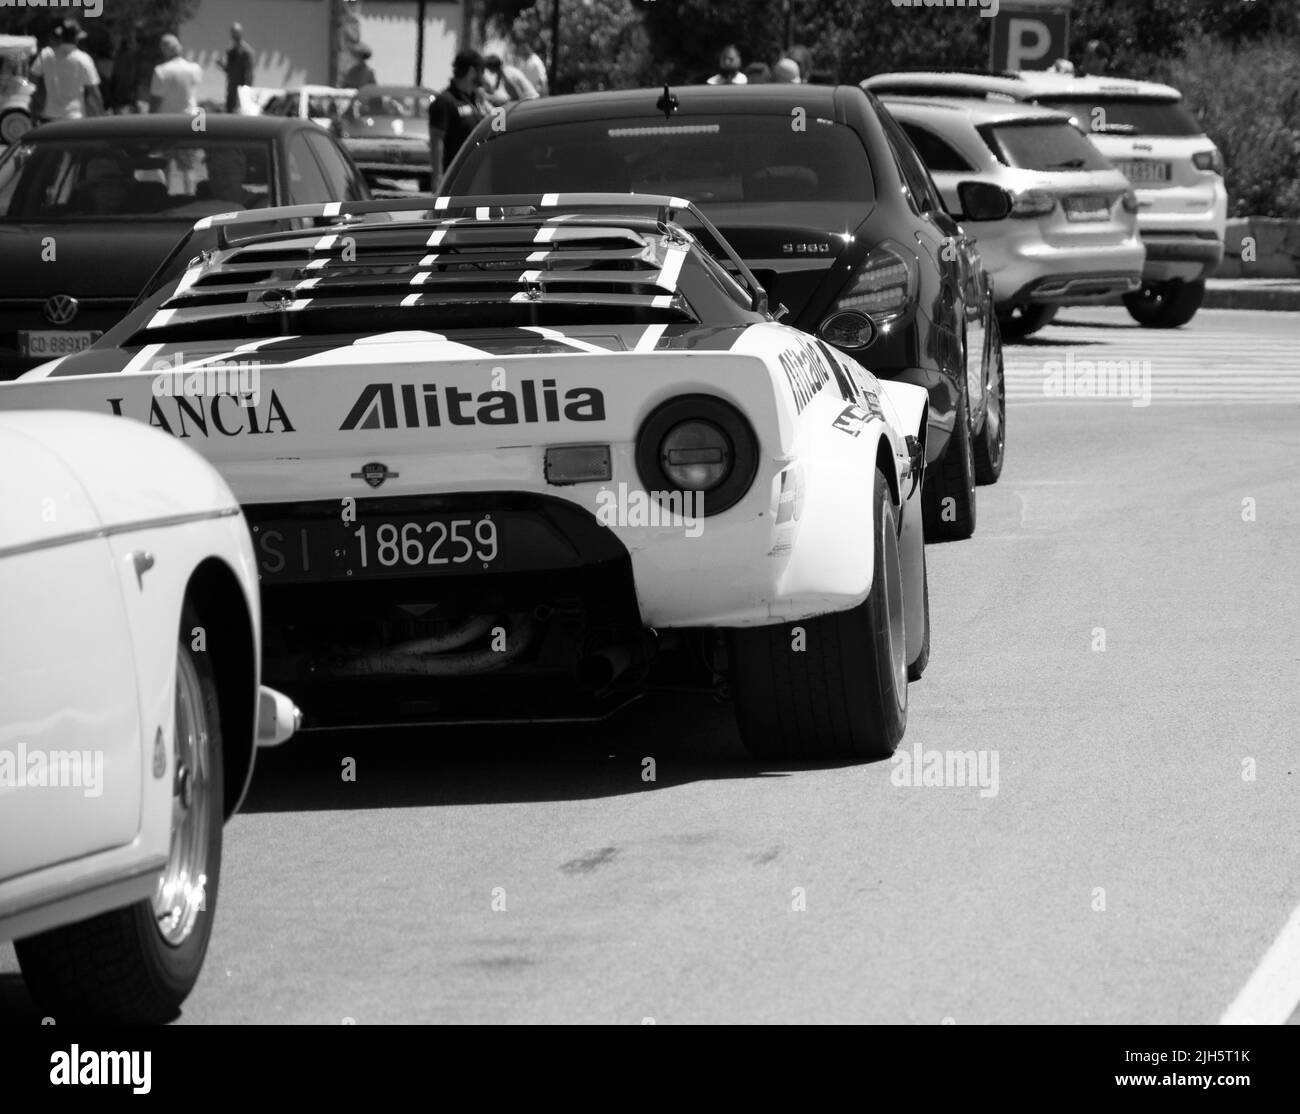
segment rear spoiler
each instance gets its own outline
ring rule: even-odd
[[[422,213],[420,224],[473,222],[479,224],[534,217],[549,225],[603,211],[650,215],[667,229],[681,212],[689,215],[706,233],[731,270],[739,276],[751,299],[751,309],[766,312],[766,295],[754,275],[713,224],[689,199],[667,195],[600,193],[543,193],[537,194],[442,196],[392,200],[386,199],[321,203],[229,212],[205,217],[194,224],[194,232],[216,230],[219,251],[228,249],[235,240],[230,234],[233,229],[276,221],[305,220],[338,226],[350,236],[378,226],[360,224],[360,218],[377,214]],[[252,238],[262,241],[301,233],[270,233]]]

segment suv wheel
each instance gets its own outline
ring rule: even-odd
[[[1022,338],[1040,330],[1054,319],[1058,307],[1054,305],[1030,305],[1017,307],[1012,313],[998,314],[998,320],[1002,337],[1013,339]]]
[[[1132,318],[1144,327],[1171,328],[1182,326],[1191,320],[1201,305],[1205,291],[1205,280],[1201,279],[1194,282],[1175,281],[1145,286],[1139,291],[1124,296],[1123,301]]]

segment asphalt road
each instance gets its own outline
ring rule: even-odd
[[[227,829],[219,914],[205,971],[184,1012],[183,1022],[802,1022],[1216,1022],[1239,994],[1300,901],[1300,682],[1299,314],[1206,311],[1178,332],[1143,331],[1110,309],[1069,311],[1030,342],[1007,347],[1010,388],[1008,462],[999,486],[981,489],[976,537],[929,550],[934,646],[927,676],[913,687],[905,754],[973,750],[986,776],[979,786],[901,785],[903,765],[773,767],[744,760],[726,707],[661,701],[592,728],[310,735],[263,756],[249,806]],[[1132,361],[1138,384],[1149,360],[1150,405],[1091,397],[1082,360]],[[8,945],[0,951],[0,1018],[35,1018]],[[356,758],[356,782],[341,780],[344,758]],[[643,781],[643,758],[654,758],[657,781]]]

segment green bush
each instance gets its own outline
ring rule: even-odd
[[[1216,39],[1202,38],[1186,42],[1182,56],[1169,62],[1169,82],[1181,90],[1191,111],[1196,115],[1224,155],[1230,216],[1300,218],[1300,54],[1292,42],[1255,43],[1235,49]]]

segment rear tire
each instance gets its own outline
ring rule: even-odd
[[[923,616],[925,627],[922,648],[916,659],[908,665],[908,682],[919,681],[928,665],[930,654],[930,612],[928,582],[928,563],[925,559],[923,547]]]
[[[884,759],[893,754],[906,729],[907,675],[901,560],[897,517],[883,473],[876,469],[874,483],[875,531],[872,587],[863,603],[852,609],[787,624],[740,629],[731,631],[731,669],[740,735],[747,749],[757,757],[802,760],[833,759]]]
[[[1000,332],[995,320],[993,327],[992,342],[995,348],[990,357],[990,374],[987,390],[988,403],[986,416],[981,432],[975,439],[974,450],[975,472],[977,483],[984,485],[996,483],[1000,476],[1004,462],[1006,409],[1005,402],[1005,380]]]
[[[174,745],[170,763],[173,791],[171,847],[168,864],[160,878],[154,898],[14,942],[31,996],[57,1021],[115,1024],[157,1024],[173,1019],[197,980],[206,954],[216,906],[221,856],[223,812],[223,764],[216,682],[207,653],[191,650],[188,632],[198,625],[197,612],[185,607],[177,651]]]
[[[1024,338],[1040,330],[1053,320],[1056,315],[1058,307],[1054,305],[1045,305],[1040,304],[1022,307],[1018,307],[1011,313],[999,314],[997,318],[1002,337],[1013,339]]]
[[[1146,286],[1137,292],[1125,295],[1123,299],[1125,306],[1133,319],[1145,327],[1158,328],[1174,328],[1188,323],[1195,315],[1203,302],[1206,285],[1202,278],[1194,282],[1171,282]]]
[[[963,385],[952,434],[942,456],[926,469],[922,498],[925,540],[963,540],[973,535],[976,525],[976,480],[974,456],[969,421],[969,402]]]

